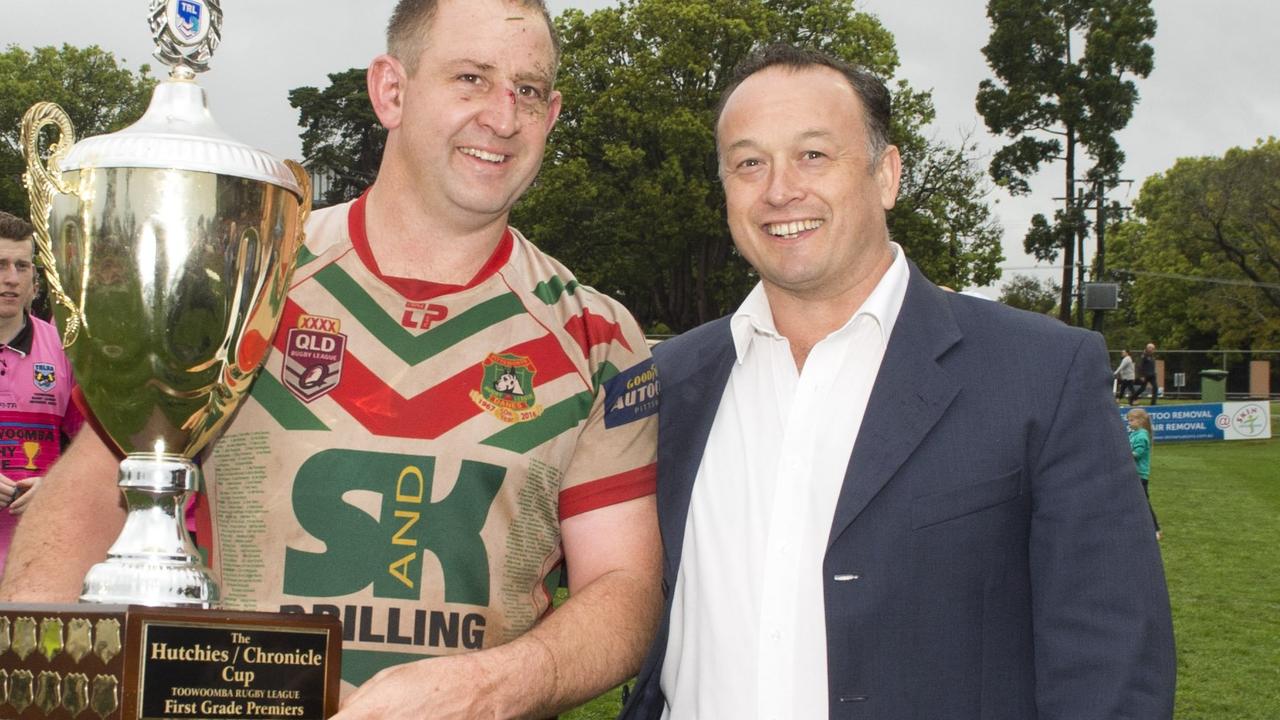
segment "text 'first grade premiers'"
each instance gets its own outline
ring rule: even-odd
[[[326,663],[326,633],[296,629],[279,630],[256,627],[205,627],[150,622],[144,629],[144,650],[141,673],[143,685],[139,693],[140,718],[203,718],[211,720],[238,718],[323,718]]]

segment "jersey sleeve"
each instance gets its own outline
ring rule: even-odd
[[[78,386],[72,374],[64,413],[61,422],[61,432],[68,438],[74,438],[84,424],[85,417],[81,410],[80,405],[76,400],[76,396],[79,395]],[[67,372],[71,375],[71,370],[68,362]]]
[[[642,332],[630,315],[616,303],[609,301],[605,307],[587,307],[580,331],[575,333],[587,352],[595,396],[561,489],[559,508],[560,519],[652,494],[656,487],[656,448],[659,389],[656,367]]]

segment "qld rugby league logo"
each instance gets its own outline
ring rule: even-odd
[[[511,423],[529,421],[541,415],[543,408],[537,404],[533,389],[534,379],[537,370],[530,358],[512,354],[500,354],[490,353],[483,363],[483,378],[480,389],[471,391],[470,396],[475,404],[504,422]]]
[[[282,376],[284,383],[294,395],[305,402],[309,402],[326,394],[339,384],[345,352],[346,336],[340,333],[340,321],[333,318],[305,315],[300,315],[297,326],[288,330],[284,355]]]

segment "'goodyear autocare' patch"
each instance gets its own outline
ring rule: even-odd
[[[617,375],[605,383],[605,427],[610,428],[626,424],[652,415],[658,410],[659,384],[656,365],[653,360],[649,359]]]

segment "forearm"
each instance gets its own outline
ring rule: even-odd
[[[571,582],[571,598],[523,636],[503,645],[477,652],[418,661],[384,669],[347,697],[336,720],[386,720],[390,718],[544,718],[574,706],[612,687],[636,671],[655,631],[661,603],[660,581],[661,555],[653,495],[570,517],[560,525]]]
[[[508,644],[477,656],[497,680],[493,690],[498,701],[498,717],[543,718],[565,711],[611,689],[636,673],[657,627],[661,605],[661,594],[656,567],[653,574],[618,571],[602,576],[578,592],[530,632]]]
[[[0,601],[73,602],[78,598],[84,576],[93,564],[103,559],[123,524],[125,513],[116,483],[117,460],[93,432],[82,432],[41,483],[41,487],[24,513],[9,552],[3,579],[0,583]]]

